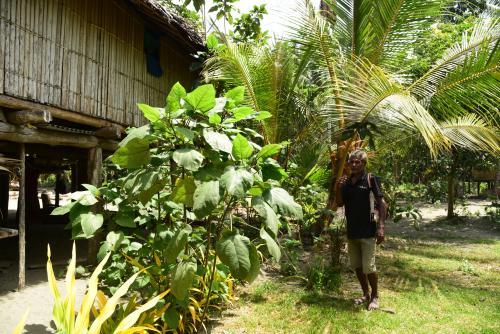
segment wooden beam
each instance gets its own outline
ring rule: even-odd
[[[91,148],[99,146],[106,150],[112,151],[116,150],[118,142],[107,139],[100,139],[94,136],[88,135],[70,133],[40,129],[35,129],[30,127],[18,126],[0,122],[0,140],[4,140],[12,142],[44,144],[54,146],[67,146],[83,148]]]
[[[14,124],[18,125],[27,124],[46,124],[52,122],[52,116],[50,112],[46,110],[17,110],[6,113],[6,118],[8,122]]]
[[[121,134],[123,129],[116,126],[107,126],[99,129],[94,132],[94,135],[98,137],[113,139],[119,139],[121,138]]]
[[[53,118],[60,118],[72,122],[99,128],[102,127],[115,125],[123,129],[123,125],[115,122],[97,118],[76,112],[45,105],[39,103],[28,101],[21,99],[2,94],[0,94],[0,106],[2,106],[13,109],[33,109],[49,111]]]
[[[25,166],[26,168],[25,159],[25,144],[21,142],[20,149],[20,154],[19,154],[21,162],[21,168],[19,180],[19,186],[18,207],[17,209],[19,213],[19,229],[18,227],[19,235],[19,265],[18,286],[18,290],[22,290],[25,286],[25,220]]]

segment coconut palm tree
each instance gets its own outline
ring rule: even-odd
[[[291,22],[293,27],[289,43],[284,47],[264,49],[246,45],[234,45],[228,42],[226,49],[207,62],[207,77],[211,79],[230,79],[229,84],[245,84],[248,98],[257,109],[270,111],[275,117],[262,125],[269,141],[285,139],[275,135],[282,124],[299,121],[290,133],[293,141],[297,141],[310,131],[311,127],[323,130],[314,132],[314,139],[330,143],[333,171],[329,203],[330,208],[335,208],[335,190],[342,175],[348,153],[360,140],[379,133],[398,132],[401,138],[418,135],[423,139],[434,156],[455,146],[498,153],[499,147],[499,50],[500,24],[493,9],[482,15],[470,33],[465,34],[460,42],[452,46],[421,78],[411,78],[396,57],[403,52],[411,52],[412,44],[417,42],[421,32],[428,28],[443,12],[449,0],[323,0],[320,12],[308,0],[304,0]],[[314,100],[304,103],[305,91],[314,91]],[[306,110],[307,114],[299,115]]]

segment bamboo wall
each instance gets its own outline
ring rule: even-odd
[[[186,52],[165,37],[161,40],[160,61],[164,74],[158,78],[147,73],[145,55],[143,48],[144,24],[141,18],[120,0],[0,0],[0,93],[46,104],[128,125],[141,125],[144,120],[136,107],[137,101],[163,107],[167,90],[178,80],[187,85],[192,77],[188,70],[190,60]]]

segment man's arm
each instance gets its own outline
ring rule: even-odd
[[[379,213],[379,219],[376,234],[377,240],[377,244],[379,244],[385,240],[385,236],[384,232],[385,226],[385,219],[387,215],[387,205],[383,197],[378,179],[374,177],[373,183],[374,185],[373,189],[376,201],[376,203]]]
[[[343,185],[347,182],[348,179],[347,176],[343,176],[338,183],[336,189],[336,201],[337,207],[341,207],[344,206],[344,199],[342,195],[342,189]]]
[[[377,197],[378,206],[379,210],[379,219],[376,234],[377,240],[377,244],[378,244],[382,243],[385,239],[385,234],[384,230],[385,226],[385,220],[387,209],[387,207],[385,201],[382,197]]]

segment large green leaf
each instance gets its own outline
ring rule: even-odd
[[[225,134],[216,132],[212,130],[206,129],[204,129],[203,134],[203,136],[206,141],[212,148],[213,149],[217,151],[222,151],[227,153],[231,153],[232,151],[232,146],[233,148],[231,141],[227,135]]]
[[[209,123],[214,125],[221,124],[222,120],[221,116],[219,114],[215,113],[209,116]]]
[[[217,242],[216,249],[217,255],[223,263],[229,267],[232,275],[236,278],[250,282],[254,280],[258,274],[260,267],[258,256],[255,247],[246,236],[241,235],[235,231],[224,231],[221,239]]]
[[[126,179],[124,186],[125,190],[127,190],[130,198],[136,198],[141,201],[142,204],[146,204],[151,198],[161,190],[162,190],[168,180],[159,171],[150,169],[140,169],[130,174]]]
[[[279,246],[276,242],[267,232],[263,226],[260,231],[260,237],[265,241],[269,252],[278,263],[281,257],[281,252]]]
[[[192,142],[195,137],[196,133],[188,128],[177,126],[174,127],[176,133],[182,138],[188,141]]]
[[[144,126],[137,128],[132,128],[127,131],[127,136],[117,145],[120,147],[126,146],[128,142],[132,140],[133,139],[147,139],[147,138],[150,134],[150,125],[144,125]]]
[[[294,201],[293,197],[289,195],[287,191],[278,187],[276,187],[266,190],[263,194],[264,199],[272,206],[274,210],[278,210],[282,214],[289,217],[294,218],[299,220],[303,218],[302,207]]]
[[[217,47],[219,42],[218,41],[217,37],[212,33],[207,36],[206,41],[207,48],[211,50],[216,48]]]
[[[262,147],[262,148],[257,155],[257,158],[260,159],[265,159],[269,157],[272,157],[280,152],[282,148],[282,145],[278,144],[269,144]]]
[[[83,232],[86,238],[88,238],[92,237],[95,232],[103,225],[103,216],[100,214],[95,214],[91,212],[80,215],[80,222],[82,229]]]
[[[253,149],[246,138],[240,134],[236,134],[238,135],[233,139],[232,144],[233,144],[232,153],[233,155],[236,160],[243,160],[248,158],[252,155]]]
[[[176,184],[172,192],[171,196],[171,200],[177,203],[182,203],[189,207],[193,207],[193,197],[196,187],[193,176],[188,176],[181,179],[177,179]]]
[[[163,313],[162,318],[162,319],[168,326],[169,330],[174,330],[178,327],[180,319],[180,314],[174,307],[170,307]]]
[[[196,150],[192,148],[183,148],[176,150],[173,154],[173,159],[179,166],[183,167],[188,170],[197,171],[201,167],[204,157],[201,153]]]
[[[219,181],[210,181],[206,182],[202,182],[196,189],[194,193],[194,201],[193,210],[197,217],[197,218],[201,218],[205,217],[211,213],[217,206],[220,200]]]
[[[138,108],[142,111],[142,112],[145,118],[149,120],[152,124],[153,123],[159,120],[163,117],[162,113],[163,109],[158,108],[150,106],[146,104],[137,103]]]
[[[242,168],[237,168],[237,169],[233,166],[228,166],[221,177],[220,182],[223,188],[225,188],[228,194],[241,198],[245,196],[247,191],[252,187],[253,183],[253,177],[251,173],[246,170]]]
[[[177,230],[168,243],[166,248],[164,250],[164,254],[166,259],[168,263],[175,263],[176,260],[179,254],[184,248],[188,240],[188,238],[192,231],[192,229],[190,225],[185,224]]]
[[[173,86],[170,92],[167,97],[167,107],[169,112],[173,112],[181,108],[180,100],[186,97],[186,91],[182,85],[178,82],[173,85]]]
[[[261,196],[256,196],[252,198],[252,206],[257,212],[259,216],[263,218],[268,229],[276,236],[278,235],[279,222],[278,218],[275,212],[271,206],[266,202],[264,200]]]
[[[216,103],[215,97],[216,93],[214,88],[212,84],[207,84],[198,87],[193,91],[187,94],[185,99],[193,108],[201,111],[206,112],[213,108]]]
[[[86,206],[91,206],[97,203],[98,201],[96,197],[90,192],[90,191],[87,190],[83,191],[77,191],[70,194],[70,198],[76,201],[80,204]]]
[[[197,268],[196,263],[189,261],[183,261],[178,264],[173,278],[172,285],[172,292],[175,297],[180,300],[184,300],[188,296],[189,288],[191,287]]]
[[[285,170],[281,167],[277,161],[271,158],[267,158],[261,165],[262,176],[264,181],[271,179],[279,181],[288,176],[288,175]]]
[[[124,233],[120,231],[119,232],[111,231],[107,234],[106,239],[106,240],[110,246],[110,247],[113,251],[117,251],[120,247],[121,244],[124,239]]]
[[[162,174],[156,171],[151,171],[142,174],[138,177],[134,186],[134,194],[137,194],[137,197],[142,204],[145,204],[151,200],[151,198],[163,189],[168,179],[166,178],[162,178]]]
[[[224,96],[228,98],[233,100],[235,104],[239,104],[239,103],[243,102],[245,90],[243,86],[238,86],[226,92]]]
[[[149,141],[145,139],[135,138],[127,142],[127,144],[118,148],[118,150],[113,154],[111,158],[112,162],[122,167],[131,168],[137,168],[147,164],[150,160]]]
[[[125,210],[120,210],[116,216],[114,221],[117,225],[125,227],[135,228],[136,226],[135,220],[135,216],[134,212]]]
[[[63,215],[70,212],[71,208],[77,203],[76,201],[72,201],[67,204],[66,205],[55,208],[51,213],[51,215]]]
[[[236,108],[233,110],[232,110],[234,117],[237,121],[248,118],[250,116],[256,114],[256,113],[251,107],[247,107],[243,106],[243,107]]]

